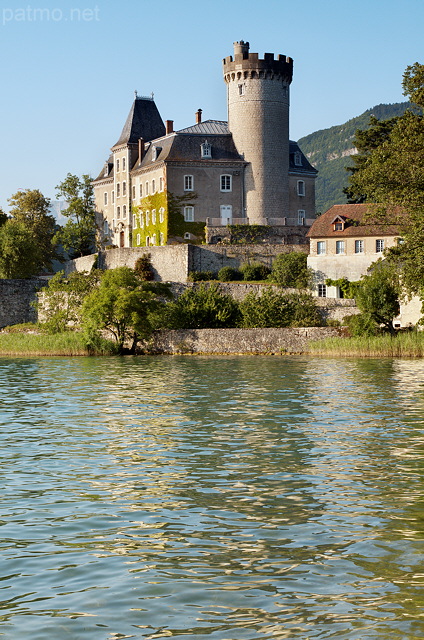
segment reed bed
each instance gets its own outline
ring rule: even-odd
[[[349,356],[356,357],[392,357],[417,358],[424,357],[424,333],[408,332],[402,332],[395,336],[385,335],[369,337],[335,338],[328,338],[323,340],[311,342],[308,348],[308,352],[313,355]]]
[[[76,356],[99,355],[109,355],[110,352],[106,342],[103,348],[96,349],[95,353],[87,347],[86,340],[82,334],[78,332],[68,332],[51,335],[39,333],[14,333],[0,332],[0,356]]]

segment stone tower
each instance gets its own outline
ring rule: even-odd
[[[223,73],[227,88],[228,125],[237,149],[248,164],[245,174],[246,212],[250,224],[263,224],[266,217],[270,224],[274,224],[271,219],[280,219],[289,215],[289,87],[292,79],[293,63],[291,58],[279,54],[276,60],[273,53],[265,53],[263,59],[259,59],[258,54],[249,52],[249,43],[242,41],[234,43],[234,56],[228,56],[223,61]]]

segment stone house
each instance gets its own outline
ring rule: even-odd
[[[228,122],[213,120],[202,121],[202,110],[197,111],[195,125],[176,131],[172,120],[163,122],[153,98],[136,95],[123,129],[98,177],[93,182],[101,240],[106,244],[119,247],[161,246],[178,243],[199,243],[205,240],[205,225],[217,233],[208,233],[209,242],[217,241],[226,225],[262,225],[278,229],[276,242],[306,242],[306,232],[315,216],[315,182],[317,171],[312,167],[295,142],[290,142],[288,132],[289,106],[289,88],[292,78],[293,61],[285,56],[266,53],[262,60],[257,54],[249,52],[249,44],[242,41],[234,44],[234,55],[223,60],[224,79],[227,86]]]
[[[326,279],[337,280],[344,278],[350,281],[356,281],[366,274],[371,264],[379,259],[384,258],[384,250],[397,245],[400,239],[400,228],[398,224],[375,223],[368,216],[369,204],[345,204],[333,206],[315,220],[307,234],[310,240],[310,251],[307,262],[313,273],[314,292],[318,297],[337,298],[343,297],[339,287],[326,285]],[[401,304],[400,314],[394,321],[394,326],[398,328],[417,323],[421,315],[420,311],[421,303],[414,297],[411,301]]]

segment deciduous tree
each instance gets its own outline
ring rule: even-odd
[[[90,254],[94,248],[96,232],[96,224],[94,198],[92,182],[90,176],[84,174],[80,179],[78,176],[68,173],[66,179],[57,186],[57,198],[63,198],[67,203],[67,208],[62,211],[62,214],[68,218],[66,225],[60,230],[56,236],[56,240],[62,244],[71,257],[77,257]]]

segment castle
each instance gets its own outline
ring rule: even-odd
[[[199,243],[205,240],[205,227],[207,242],[214,243],[224,238],[228,225],[265,225],[273,230],[277,242],[302,242],[315,215],[315,180],[317,172],[310,164],[295,142],[289,141],[289,91],[293,70],[293,60],[285,56],[266,53],[261,60],[257,53],[249,53],[249,42],[234,42],[234,55],[223,59],[223,73],[227,88],[228,122],[212,120],[202,121],[202,110],[197,111],[195,125],[174,132],[173,120],[163,121],[152,97],[135,96],[130,112],[118,140],[111,149],[110,157],[93,183],[101,240],[105,244],[120,247],[159,246],[182,243]]]

